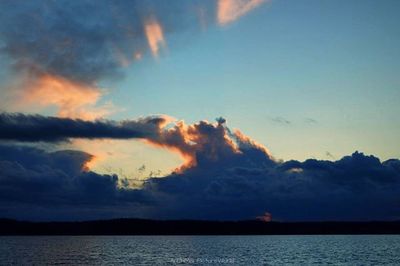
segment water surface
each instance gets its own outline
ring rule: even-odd
[[[136,265],[174,264],[233,265],[326,265],[330,264],[339,265],[400,265],[400,235],[379,235],[347,236],[338,235],[334,236],[14,236],[0,237],[0,265],[46,265],[50,264],[89,265],[131,264]]]

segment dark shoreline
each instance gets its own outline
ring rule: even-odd
[[[155,220],[133,219],[121,219],[75,222],[35,222],[19,221],[7,219],[0,219],[0,235],[318,235],[355,234],[400,234],[400,221],[354,222],[271,222],[267,223],[258,221],[209,221],[187,220]]]

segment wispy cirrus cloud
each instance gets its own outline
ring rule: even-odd
[[[235,21],[257,7],[269,0],[218,0],[218,6],[217,13],[218,23],[221,25],[226,25]]]
[[[270,119],[273,123],[281,125],[291,125],[292,123],[292,122],[285,118],[280,116],[276,116],[278,117],[270,117]]]
[[[304,122],[311,125],[318,124],[318,121],[315,119],[311,118],[307,118],[303,121],[306,121]]]
[[[154,18],[149,18],[145,24],[145,32],[149,47],[153,55],[153,56],[157,57],[160,49],[165,48],[166,44],[162,27],[158,21]]]

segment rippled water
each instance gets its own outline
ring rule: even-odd
[[[73,265],[86,264],[92,265],[107,264],[124,264],[143,265],[166,264],[201,264],[211,265],[215,264],[234,265],[308,265],[313,264],[322,265],[326,264],[343,265],[400,265],[400,236],[391,235],[387,236],[381,236],[48,236],[0,237],[0,265],[26,265],[67,264]]]

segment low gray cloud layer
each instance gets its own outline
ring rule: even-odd
[[[42,141],[52,142],[57,141],[64,141],[73,138],[85,138],[89,139],[104,138],[124,139],[135,138],[150,138],[156,135],[161,125],[167,121],[162,117],[151,117],[135,120],[128,120],[119,122],[103,120],[93,121],[85,121],[77,119],[51,117],[47,117],[39,115],[26,115],[18,113],[0,113],[0,140],[9,140],[35,142]]]

